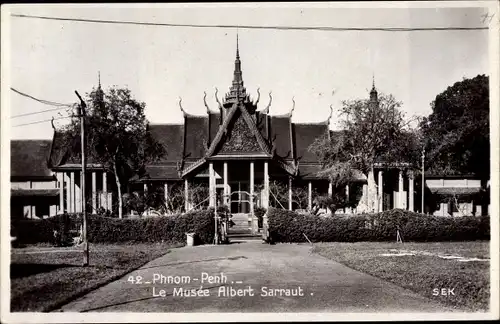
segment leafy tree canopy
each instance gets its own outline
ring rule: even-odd
[[[471,79],[464,79],[454,84],[438,95],[431,104],[433,112],[427,117],[423,119],[420,125],[426,150],[426,166],[431,172],[439,174],[474,174],[483,179],[489,179],[490,163],[489,117],[489,78],[484,75],[479,75]]]
[[[334,132],[333,136],[321,138],[315,141],[309,149],[317,155],[323,166],[323,174],[329,176],[335,186],[342,186],[355,176],[356,169],[366,175],[376,162],[391,163],[405,163],[416,164],[418,160],[418,133],[409,127],[410,123],[400,109],[401,103],[391,95],[381,94],[378,98],[378,104],[375,99],[363,100],[354,100],[344,101],[340,114],[342,131]]]
[[[145,104],[134,99],[129,89],[115,87],[111,87],[105,92],[99,87],[86,95],[86,103],[85,132],[88,162],[97,163],[102,165],[115,176],[116,183],[118,190],[119,214],[122,218],[122,187],[126,186],[130,178],[137,174],[142,175],[146,163],[157,160],[165,154],[165,149],[151,134],[148,130],[148,122],[144,114]],[[79,152],[78,147],[80,143],[80,118],[73,118],[71,122],[64,130],[68,144],[73,146],[72,152]]]

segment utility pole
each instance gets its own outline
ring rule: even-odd
[[[84,101],[75,89],[76,96],[77,95],[81,102],[78,114],[80,118],[81,124],[81,169],[81,181],[82,211],[83,223],[82,234],[84,258],[83,263],[84,267],[89,265],[89,251],[87,233],[87,226],[86,203],[85,185],[86,183],[86,157],[85,153],[86,149],[85,136],[85,111],[86,105]]]
[[[421,211],[423,215],[425,213],[424,204],[424,198],[425,182],[425,178],[424,174],[425,170],[424,164],[425,162],[425,146],[422,151],[422,192],[421,207]]]

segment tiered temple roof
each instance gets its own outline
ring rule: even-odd
[[[190,173],[204,166],[206,160],[230,157],[230,159],[245,158],[265,158],[274,161],[291,175],[307,178],[315,178],[320,167],[317,157],[307,149],[318,138],[329,134],[329,121],[308,124],[292,122],[292,112],[279,116],[269,114],[272,98],[270,93],[269,105],[259,111],[257,105],[261,95],[256,101],[252,103],[243,83],[238,43],[232,84],[222,103],[218,99],[219,111],[211,111],[205,101],[207,115],[193,115],[186,112],[179,100],[179,105],[184,115],[184,124],[150,124],[149,129],[152,134],[165,148],[166,154],[160,161],[147,165],[144,180],[179,180]],[[74,154],[70,153],[71,148],[62,147],[57,143],[61,135],[55,131],[50,160],[52,168],[62,168],[73,165],[79,161],[78,149],[73,149]]]

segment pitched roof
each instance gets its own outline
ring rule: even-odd
[[[53,177],[51,170],[49,169],[48,162],[51,146],[51,140],[11,140],[11,178],[30,178],[37,179],[44,178],[48,179]]]
[[[308,150],[310,146],[316,139],[328,134],[328,123],[307,124],[293,123],[293,131],[295,150],[296,157],[299,161],[304,162],[317,162],[318,160],[317,156],[313,153]]]
[[[291,147],[290,132],[290,123],[291,121],[289,116],[271,116],[270,135],[271,136],[270,141],[273,142],[274,140],[274,146],[276,149],[276,153],[279,157],[289,159],[293,159]]]
[[[214,139],[215,138],[219,128],[221,121],[221,115],[219,112],[215,113],[214,112],[210,112],[209,119],[209,128],[210,126],[209,134],[209,143],[211,144]]]
[[[256,125],[263,138],[264,138],[269,141],[268,136],[268,132],[269,122],[270,116],[267,114],[257,110],[256,115]]]
[[[166,162],[176,162],[181,161],[183,156],[184,132],[184,125],[180,124],[149,124],[149,130],[152,136],[160,143],[164,146],[166,153],[161,159],[160,161],[153,163],[156,164],[162,164]]]
[[[52,142],[52,146],[48,158],[48,164],[50,168],[62,166],[78,166],[81,162],[81,139],[80,134],[75,134],[69,137],[68,133],[61,131],[55,131]],[[87,143],[87,163],[90,168],[93,165],[100,165],[100,163],[93,158],[93,153],[89,151],[95,148]]]
[[[208,116],[202,116],[187,115],[185,118],[185,122],[184,127],[185,131],[184,148],[184,157],[188,160],[197,160],[205,156],[205,144],[208,144],[208,140],[209,136],[208,131]],[[166,149],[168,150],[168,146]]]
[[[299,163],[298,168],[299,169],[298,176],[304,179],[325,179],[328,177],[318,174],[323,170],[321,165],[317,163],[307,163],[305,164]],[[359,170],[353,170],[352,177],[350,181],[355,182],[363,182],[367,181],[367,177]]]
[[[179,173],[177,169],[177,164],[168,163],[170,164],[154,165],[146,165],[146,174],[147,174],[146,178],[153,180],[165,179],[166,180],[181,180]]]

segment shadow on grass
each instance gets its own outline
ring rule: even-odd
[[[40,273],[44,273],[53,271],[62,268],[77,267],[81,266],[70,264],[51,264],[29,263],[15,263],[10,265],[10,275],[11,279],[14,279],[26,277]]]

